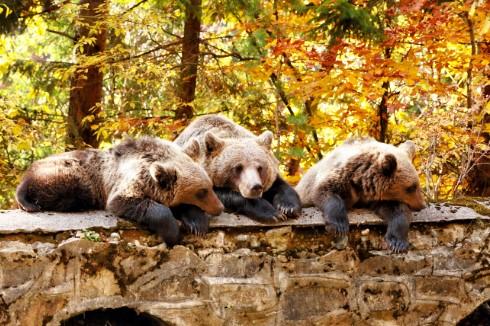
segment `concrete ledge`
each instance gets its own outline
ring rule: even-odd
[[[72,213],[50,212],[28,213],[22,210],[0,210],[0,234],[25,233],[32,233],[36,232],[47,233],[53,233],[74,230],[79,230],[93,228],[115,229],[118,225],[119,218],[105,211],[91,211]]]
[[[116,217],[106,211],[91,211],[75,213],[44,212],[38,213],[28,213],[21,210],[2,210],[0,214],[0,234],[25,233],[54,233],[72,230],[79,230],[93,228],[113,229],[120,228],[132,228],[130,223],[125,220]],[[305,208],[301,217],[295,220],[289,220],[273,224],[262,224],[240,215],[224,213],[211,219],[209,228],[265,227],[269,228],[285,226],[306,227],[325,225],[321,212],[314,208]],[[445,204],[431,204],[428,208],[413,214],[412,223],[430,223],[481,219],[490,221],[490,216],[483,215],[468,207]],[[349,212],[349,220],[351,225],[374,225],[383,224],[382,220],[370,210],[359,209]],[[484,207],[488,207],[488,203],[477,202]]]

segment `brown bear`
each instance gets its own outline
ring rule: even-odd
[[[344,235],[348,233],[349,226],[347,218],[347,211],[355,206],[367,205],[375,210],[386,222],[388,226],[385,238],[390,248],[395,252],[406,251],[409,245],[407,238],[409,223],[407,217],[409,213],[407,207],[417,211],[427,207],[421,190],[417,173],[412,163],[415,152],[415,145],[409,141],[403,143],[397,147],[367,138],[358,140],[350,139],[328,154],[305,174],[297,185],[296,189],[304,206],[315,206],[321,210],[326,220],[337,234]]]
[[[185,146],[196,139],[199,143],[200,147],[192,147],[197,151],[188,154],[203,166],[213,182],[215,191],[227,210],[233,212],[243,214],[261,222],[272,222],[282,219],[297,217],[301,211],[301,206],[298,195],[291,186],[282,179],[279,174],[279,163],[271,151],[272,134],[269,130],[257,136],[228,119],[217,115],[208,115],[195,120],[174,140],[178,145]],[[196,211],[196,219],[201,220]]]
[[[78,211],[92,209],[106,209],[118,216],[134,220],[155,232],[169,244],[174,244],[179,240],[180,234],[178,224],[169,207],[177,207],[182,204],[194,205],[210,214],[217,215],[222,212],[223,206],[213,191],[212,182],[205,171],[187,155],[186,151],[194,152],[198,142],[192,142],[183,150],[171,142],[149,137],[143,137],[137,140],[127,139],[109,150],[100,150],[94,149],[78,150],[51,156],[33,163],[26,172],[16,192],[16,198],[20,207],[29,212],[45,210],[62,211]],[[187,222],[184,215],[183,224]]]

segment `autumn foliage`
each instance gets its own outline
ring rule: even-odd
[[[0,207],[13,207],[13,191],[23,171],[32,161],[56,152],[87,145],[105,147],[127,135],[151,134],[172,139],[188,124],[188,117],[220,112],[256,132],[268,129],[275,133],[274,147],[288,181],[294,182],[325,153],[350,136],[371,136],[394,145],[410,138],[419,146],[416,162],[427,198],[436,200],[464,194],[490,195],[490,65],[490,1],[366,1],[258,1],[85,0],[80,2],[65,1],[32,0],[23,2],[7,1],[0,5],[0,172]],[[74,97],[94,100],[75,126],[89,134],[91,141],[73,142],[66,136],[73,133]],[[95,70],[102,81],[82,92],[76,82],[87,85],[93,78]],[[184,28],[191,28],[190,40],[198,38],[199,46],[184,40]],[[191,48],[190,56],[183,55],[183,43]]]

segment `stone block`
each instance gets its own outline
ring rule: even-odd
[[[230,314],[224,321],[223,325],[228,326],[242,325],[251,326],[267,326],[280,325],[276,322],[277,316],[277,311],[265,311],[263,312],[254,312]]]
[[[464,282],[461,278],[451,277],[438,277],[429,276],[425,277],[416,277],[415,282],[415,293],[418,300],[422,299],[425,300],[435,300],[445,302],[456,303],[456,304],[460,303],[462,299],[466,297],[466,294],[464,286]]]
[[[437,248],[432,251],[433,259],[433,275],[438,276],[461,277],[466,270],[475,268],[477,264],[477,254],[472,250],[464,245],[458,248],[449,248],[445,247]]]
[[[383,254],[375,255],[362,261],[359,267],[359,271],[361,275],[371,275],[376,276],[385,274],[397,276],[399,275],[422,274],[430,273],[432,270],[432,263],[431,258],[410,252],[404,255],[392,255],[384,253]]]
[[[345,309],[337,309],[330,312],[323,316],[313,319],[312,324],[316,326],[331,325],[354,325],[353,313]]]
[[[465,225],[453,224],[454,225],[449,225],[444,228],[438,229],[437,240],[441,245],[450,246],[454,246],[455,244],[464,240],[467,227]]]
[[[207,267],[206,275],[216,277],[228,277],[247,278],[256,276],[265,277],[270,277],[271,273],[271,261],[273,260],[264,253],[257,253],[253,252],[248,249],[240,249],[230,254],[216,253],[212,253],[207,256],[205,260]]]
[[[118,283],[114,274],[110,271],[104,268],[100,268],[94,275],[82,274],[81,276],[78,296],[85,298],[94,298],[110,296],[120,294],[120,289]]]
[[[34,282],[35,281],[31,280],[21,284],[1,289],[0,292],[1,298],[4,303],[8,305],[15,301],[19,298],[23,296],[30,290],[34,283]]]
[[[290,322],[306,320],[314,320],[338,309],[347,309],[349,305],[349,282],[343,279],[336,279],[319,275],[315,276],[307,275],[295,276],[288,279],[285,289],[281,292],[280,307],[280,317],[281,322]]]
[[[444,305],[437,301],[415,301],[410,307],[409,311],[399,319],[403,325],[434,325],[441,314],[444,310]]]
[[[213,314],[207,303],[199,300],[184,300],[186,301],[170,302],[151,302],[142,304],[137,306],[137,310],[148,314],[158,318],[163,321],[165,325],[186,326],[192,325],[193,326],[219,326],[223,325],[223,321]]]
[[[237,314],[261,312],[273,309],[277,303],[277,298],[276,293],[271,283],[258,278],[236,278],[214,277],[203,277],[203,286],[202,297],[209,301],[214,312],[221,318],[226,319]]]
[[[136,294],[147,300],[178,300],[191,299],[197,296],[199,292],[199,285],[195,278],[204,272],[206,267],[205,263],[191,250],[182,246],[176,246],[169,251],[161,261],[158,267],[150,270],[137,278],[126,286],[126,290],[130,293]]]
[[[356,272],[358,268],[359,260],[357,256],[353,250],[349,248],[345,250],[333,250],[324,255],[318,256],[314,258],[294,258],[286,259],[282,256],[277,258],[274,263],[275,269],[281,270],[290,274],[299,274],[303,275],[310,274],[321,274],[331,272],[339,272],[344,273],[347,275],[351,275]]]
[[[169,255],[165,246],[161,246],[149,247],[139,246],[128,252],[122,252],[118,254],[122,257],[118,263],[122,275],[129,280],[129,282],[154,269],[169,259]]]
[[[265,238],[267,242],[273,250],[280,251],[285,251],[288,247],[289,242],[292,236],[292,226],[276,228],[270,230],[265,233]]]
[[[408,235],[408,239],[411,246],[411,250],[429,250],[433,248],[434,244],[437,240],[436,239],[433,235],[424,234],[416,230],[411,230]]]
[[[410,293],[409,286],[404,282],[392,280],[374,279],[366,279],[360,283],[357,296],[357,304],[361,315],[364,319],[370,315],[378,315],[387,313],[392,316],[402,315],[408,310],[410,303]]]
[[[18,241],[6,241],[1,243],[0,244],[0,288],[4,288],[22,285],[34,279],[37,279],[42,273],[48,261],[37,255],[30,244],[26,244]]]
[[[12,313],[10,317],[11,325],[45,325],[51,321],[52,317],[57,311],[61,310],[63,306],[65,306],[67,302],[67,298],[63,296],[56,297],[40,295],[33,292],[32,294],[22,299],[11,306],[10,307]],[[27,308],[22,309],[24,307],[29,307]]]

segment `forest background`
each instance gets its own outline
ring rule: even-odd
[[[22,173],[33,161],[54,153],[85,147],[106,148],[123,137],[147,134],[173,139],[194,117],[210,113],[221,113],[257,133],[269,128],[275,135],[274,149],[286,178],[293,183],[324,154],[351,136],[369,136],[394,145],[410,138],[418,145],[418,154],[415,161],[427,197],[433,201],[465,195],[490,196],[490,2],[483,0],[464,1],[382,0],[279,1],[203,0],[1,0],[0,8],[0,208],[15,207],[13,193]]]

